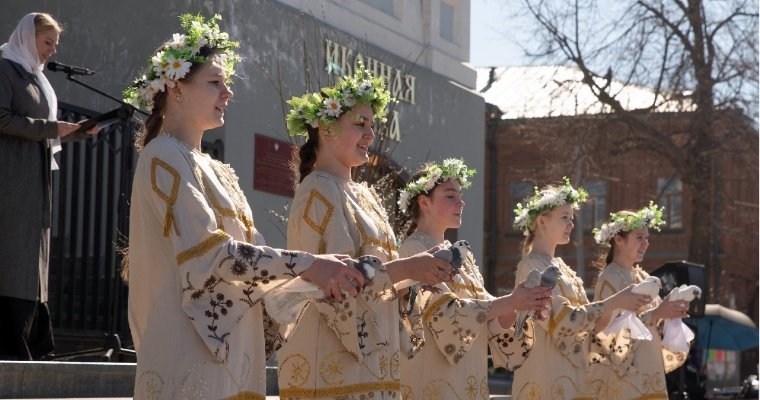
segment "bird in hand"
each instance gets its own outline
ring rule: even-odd
[[[553,289],[556,285],[560,272],[559,268],[555,265],[551,265],[541,272],[537,268],[530,271],[524,285],[527,288],[545,287]],[[544,319],[544,317],[540,311],[527,310],[529,311],[518,311],[517,318],[515,324],[515,339],[521,339],[523,331],[523,326],[528,317],[540,319]]]

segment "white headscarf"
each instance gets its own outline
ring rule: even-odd
[[[36,45],[36,37],[34,19],[38,13],[29,13],[21,19],[9,38],[8,42],[3,44],[0,48],[3,52],[2,57],[18,63],[28,72],[35,75],[48,104],[49,110],[48,120],[53,121],[57,121],[57,114],[58,106],[57,97],[52,87],[43,72],[43,64],[40,62]],[[54,157],[54,154],[62,150],[60,138],[56,137],[55,139],[48,139],[51,150],[51,169],[55,170],[59,169]]]

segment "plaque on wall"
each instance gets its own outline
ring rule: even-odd
[[[254,153],[254,160],[253,189],[292,198],[294,195],[294,178],[291,170],[289,166],[292,158],[291,143],[259,134],[255,134]]]

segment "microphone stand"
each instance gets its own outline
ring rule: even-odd
[[[127,103],[120,99],[114,97],[100,90],[82,82],[74,78],[72,73],[66,74],[66,79],[99,94],[103,96],[113,100],[130,110],[130,118],[133,111],[137,111],[145,116],[148,116],[149,114],[137,108],[132,105]]]

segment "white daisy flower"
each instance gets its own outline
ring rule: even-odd
[[[167,42],[165,47],[168,49],[181,50],[182,50],[185,45],[186,37],[186,35],[177,33],[174,33],[172,37],[171,41]]]
[[[207,43],[208,45],[208,41],[205,36],[200,36],[197,41],[193,46],[191,50],[193,55],[197,54],[203,46],[204,47]]]
[[[164,59],[164,51],[160,51],[151,57],[151,62],[153,66],[153,70],[160,76],[165,70],[168,64]]]
[[[160,91],[164,91],[166,87],[172,88],[176,85],[174,80],[169,79],[166,75],[162,75],[158,78],[157,78],[150,82],[150,84],[156,92]]]
[[[177,58],[171,54],[167,54],[166,60],[168,64],[165,72],[167,77],[171,79],[177,80],[182,78],[188,73],[192,63],[185,60],[181,58]]]
[[[405,191],[403,192],[402,192],[398,202],[399,207],[402,212],[407,213],[407,210],[409,206],[409,197],[410,193],[406,191]]]
[[[337,118],[341,113],[341,104],[339,100],[334,98],[329,98],[324,100],[323,104],[325,107],[323,116],[324,115],[332,116]]]
[[[145,101],[149,103],[152,103],[153,97],[157,91],[153,86],[149,85],[138,89],[138,93],[141,98]]]

